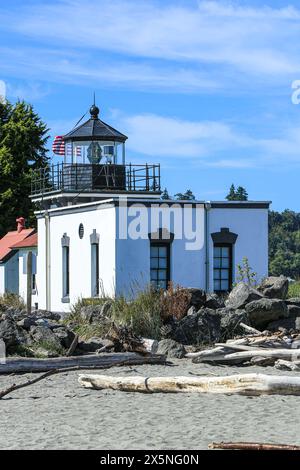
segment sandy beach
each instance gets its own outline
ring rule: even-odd
[[[201,394],[146,394],[87,390],[78,385],[78,372],[72,372],[51,377],[34,385],[12,393],[0,401],[1,430],[0,441],[0,449],[124,449],[206,449],[211,441],[255,441],[277,443],[300,444],[300,396],[266,396],[254,397]],[[175,367],[155,366],[143,366],[115,368],[106,371],[98,371],[110,375],[143,375],[147,376],[200,374],[229,375],[236,373],[260,372],[270,374],[297,375],[291,372],[280,372],[270,368],[213,367],[208,365],[192,364],[189,360],[173,361]],[[34,374],[26,374],[22,376],[0,376],[0,389],[6,388],[9,384],[22,382]]]

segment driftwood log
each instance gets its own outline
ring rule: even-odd
[[[79,377],[79,383],[86,388],[90,388],[99,390],[108,389],[130,392],[155,393],[189,393],[193,392],[202,393],[213,393],[250,395],[269,395],[273,394],[284,395],[300,395],[300,377],[282,376],[274,376],[259,374],[240,374],[228,376],[216,377],[207,376],[197,377],[143,377],[139,376],[125,377],[102,375],[80,374]]]
[[[263,450],[261,451],[270,450],[287,450],[300,451],[300,446],[293,445],[277,444],[260,443],[244,442],[230,442],[226,443],[222,442],[220,443],[212,443],[208,445],[209,449],[213,449],[236,450],[254,450],[258,451]]]
[[[5,364],[0,364],[0,374],[16,373],[47,372],[53,370],[75,367],[95,367],[99,366],[101,368],[105,367],[118,366],[120,363],[128,365],[151,364],[165,364],[166,360],[165,356],[159,355],[142,355],[135,353],[114,353],[110,354],[77,356],[42,359],[24,358],[7,358]]]

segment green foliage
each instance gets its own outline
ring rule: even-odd
[[[134,300],[128,301],[123,297],[120,297],[114,300],[112,307],[112,320],[119,325],[128,325],[132,327],[135,334],[138,335],[155,339],[159,339],[160,335],[160,328],[162,324],[161,316],[160,312],[161,308],[160,298],[161,294],[149,287],[143,291],[140,291]]]
[[[277,276],[282,274],[297,280],[300,276],[300,214],[287,209],[281,213],[273,211],[269,211],[269,268],[270,274]]]
[[[9,103],[0,103],[0,236],[4,235],[8,230],[15,229],[15,219],[19,216],[25,217],[30,225],[35,224],[35,218],[33,212],[33,207],[29,196],[31,188],[31,174],[33,170],[46,167],[48,163],[46,144],[48,139],[47,135],[48,131],[47,127],[35,112],[32,106],[22,101],[19,101],[13,105]]]
[[[169,200],[172,198],[169,195],[167,188],[166,187],[162,193],[161,198],[163,200]]]
[[[26,308],[25,304],[23,300],[19,295],[12,293],[4,293],[4,294],[0,296],[0,312],[3,311],[7,310],[8,308],[12,308],[16,309],[23,310]]]
[[[35,357],[45,357],[45,354],[43,354],[43,351],[46,351],[51,352],[58,356],[63,356],[66,354],[66,350],[61,346],[53,342],[49,341],[41,341],[34,343],[32,346],[32,350],[34,354]]]
[[[247,201],[248,199],[248,194],[245,188],[241,186],[239,186],[236,190],[234,184],[232,184],[230,188],[228,195],[227,193],[226,199],[229,201]]]
[[[195,197],[193,193],[189,188],[185,193],[177,193],[175,196],[176,199],[179,200],[195,200]]]
[[[250,265],[249,266],[249,261],[247,257],[243,257],[242,264],[238,264],[237,267],[237,272],[236,281],[239,282],[243,282],[251,286],[255,287],[257,284],[257,273],[253,271]]]
[[[289,298],[293,298],[298,297],[300,298],[300,282],[298,281],[299,282],[291,283],[289,285],[288,293],[287,297]]]

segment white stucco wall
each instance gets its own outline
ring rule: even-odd
[[[242,262],[243,257],[248,257],[250,266],[257,275],[258,280],[268,275],[268,209],[244,209],[240,208],[232,209],[223,208],[219,209],[212,209],[209,213],[209,223],[210,233],[218,232],[223,228],[228,228],[232,232],[239,235],[233,249],[233,283],[235,280],[237,264]],[[210,235],[210,291],[213,287],[213,242]]]
[[[19,250],[19,295],[23,298],[26,303],[27,301],[27,274],[23,272],[25,271],[26,273],[26,260],[26,256],[29,251],[31,251],[36,257],[37,253],[37,249],[35,248],[31,248],[29,249],[25,249]],[[38,284],[37,275],[36,277],[36,290],[34,294],[33,292],[32,299],[32,308],[34,308],[36,302],[37,304],[38,302]]]
[[[167,206],[162,209],[166,217],[160,220],[159,227],[167,228],[175,237],[170,249],[170,274],[172,282],[176,285],[201,288],[205,288],[205,257],[204,234],[204,209],[202,204],[193,210],[189,204],[188,208],[176,207],[171,209]],[[133,239],[129,236],[125,239],[120,239],[119,226],[124,224],[124,211],[126,211],[126,223],[130,235],[137,223],[139,215],[138,205],[136,205],[136,213],[133,207],[127,209],[123,208],[117,208],[117,234],[116,257],[116,291],[118,295],[130,296],[132,288],[137,285],[142,288],[150,283],[150,245],[148,233],[157,231],[155,209],[153,214],[153,207],[159,207],[153,204],[152,208],[147,206],[145,214],[146,224],[137,228],[143,233],[143,239]],[[197,246],[194,241],[195,235],[189,232],[192,227],[187,219],[193,216],[194,228],[197,233]]]
[[[5,291],[5,266],[2,264],[0,264],[0,295],[2,295]]]
[[[50,221],[50,252],[51,274],[51,311],[66,312],[70,310],[70,306],[82,297],[91,297],[91,251],[90,236],[95,228],[100,237],[99,246],[99,275],[104,291],[108,295],[113,295],[115,287],[115,207],[111,205],[104,205],[90,206],[73,208],[69,210],[59,210],[49,211]],[[39,308],[46,308],[46,300],[45,229],[45,220],[41,217],[38,224],[38,268]],[[70,303],[62,303],[62,286],[63,282],[62,269],[62,252],[61,239],[65,232],[70,239]],[[78,231],[81,222],[84,227],[84,237],[80,239]]]
[[[79,297],[91,297],[91,253],[90,236],[95,228],[100,237],[99,246],[99,273],[105,294],[130,296],[138,285],[141,289],[150,283],[150,245],[148,234],[160,227],[166,228],[175,235],[171,248],[170,268],[171,280],[174,284],[186,287],[206,288],[205,210],[202,203],[193,207],[189,205],[189,214],[193,213],[193,226],[194,234],[190,233],[191,228],[189,220],[188,227],[182,222],[186,219],[186,213],[179,217],[181,207],[169,209],[167,205],[160,209],[166,216],[164,221],[150,214],[151,206],[143,207],[144,223],[139,227],[139,208],[131,206],[125,209],[108,201],[106,203],[88,204],[80,206],[73,206],[67,209],[49,210],[50,220],[51,310],[62,312],[70,311],[70,307]],[[214,208],[209,211],[209,290],[213,291],[213,244],[211,233],[218,232],[225,227],[238,235],[233,252],[233,263],[234,267],[241,262],[243,257],[247,257],[252,268],[260,279],[268,274],[268,210],[260,208]],[[42,216],[38,221],[38,263],[37,267],[38,301],[40,309],[46,308],[45,224],[45,220]],[[70,239],[70,303],[62,303],[62,252],[61,239],[65,232]],[[84,237],[80,240],[78,231],[81,222],[84,227]],[[132,232],[142,232],[142,237],[132,237]],[[154,221],[159,219],[158,226]],[[195,247],[195,232],[197,243]],[[170,224],[165,222],[171,220]]]

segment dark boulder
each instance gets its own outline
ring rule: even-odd
[[[176,323],[172,332],[172,339],[178,342],[186,345],[193,344],[209,344],[216,342],[220,339],[220,329],[221,317],[219,313],[214,310],[206,308],[202,308],[196,313],[185,317]]]
[[[0,337],[4,342],[6,347],[7,353],[11,354],[15,352],[18,346],[23,345],[28,345],[31,343],[30,338],[27,332],[19,326],[15,322],[11,315],[5,314],[0,322]]]
[[[111,321],[110,316],[110,312],[112,305],[112,303],[109,299],[102,304],[100,305],[93,305],[87,306],[82,308],[80,313],[83,320],[88,322],[91,323],[108,323]]]
[[[259,329],[266,327],[270,322],[278,320],[284,318],[288,318],[288,308],[283,300],[276,299],[262,298],[262,299],[253,301],[246,305],[245,308],[252,326],[253,326]]]
[[[186,353],[186,350],[183,344],[181,344],[171,339],[165,339],[160,341],[159,340],[158,346],[156,352],[156,354],[166,355],[169,358],[178,358],[180,359],[184,357]]]
[[[223,297],[220,296],[215,293],[208,293],[206,297],[205,307],[213,309],[225,308],[225,303]]]
[[[300,305],[287,305],[289,317],[300,317]]]
[[[278,277],[270,276],[263,280],[261,284],[259,285],[258,289],[263,295],[265,297],[273,299],[286,299],[288,291],[289,283],[287,278],[283,276]]]
[[[286,329],[288,331],[292,330],[295,331],[300,330],[300,317],[288,317],[290,318],[286,318],[278,320],[272,322],[267,325],[267,330],[272,331],[270,332],[282,331],[282,329]]]
[[[102,338],[97,337],[93,337],[87,340],[83,340],[79,341],[78,346],[78,348],[82,351],[87,353],[90,352],[95,352],[105,346],[110,346],[113,344],[110,340]]]
[[[225,307],[217,310],[220,315],[221,320],[220,324],[221,336],[221,341],[225,341],[239,335],[244,335],[244,330],[238,325],[242,322],[249,325],[249,319],[247,313],[243,310],[237,310],[229,309]]]
[[[75,334],[65,326],[61,326],[52,330],[54,334],[58,339],[62,347],[66,349],[69,349],[75,337]]]
[[[191,297],[190,300],[190,306],[192,306],[196,308],[196,310],[198,310],[205,305],[206,299],[206,294],[204,290],[195,288],[189,288],[185,290],[187,290]]]
[[[257,290],[250,286],[242,282],[236,285],[230,293],[227,300],[225,302],[225,307],[232,309],[240,309],[245,307],[249,303],[256,300],[263,298],[262,294]]]
[[[293,305],[300,306],[300,297],[296,297],[294,298],[290,298],[285,300],[286,304],[289,305]]]
[[[36,343],[43,345],[47,345],[47,349],[53,349],[58,351],[62,348],[60,340],[53,332],[50,328],[43,326],[32,326],[30,329],[30,335],[33,341]]]

